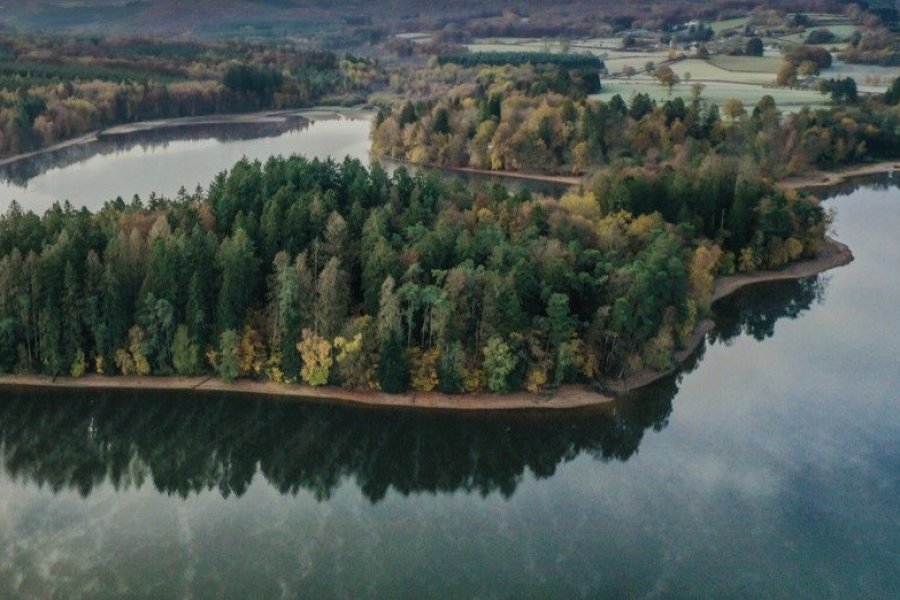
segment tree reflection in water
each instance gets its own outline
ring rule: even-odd
[[[635,452],[646,429],[663,424],[671,408],[671,398],[663,402],[623,402],[598,410],[563,415],[523,414],[462,415],[361,409],[339,406],[294,404],[216,395],[173,393],[16,390],[0,400],[0,437],[3,470],[13,479],[58,490],[73,489],[86,496],[94,487],[107,481],[118,489],[152,483],[160,492],[184,496],[213,488],[226,496],[244,494],[258,470],[282,495],[309,489],[319,499],[327,498],[341,481],[352,478],[370,501],[377,502],[391,489],[403,493],[463,491],[511,496],[527,470],[540,478],[552,476],[559,464],[586,452],[601,460],[625,460]]]
[[[152,484],[160,493],[184,497],[207,490],[216,490],[224,496],[242,496],[258,473],[281,494],[296,494],[304,489],[325,500],[343,481],[352,480],[372,503],[382,500],[390,489],[402,494],[453,492],[512,495],[528,471],[538,478],[552,477],[559,465],[586,453],[598,461],[627,460],[636,452],[647,429],[661,430],[666,427],[681,376],[701,363],[705,348],[701,348],[679,373],[595,410],[573,412],[470,414],[364,409],[342,406],[281,402],[218,394],[165,392],[5,389],[0,404],[0,467],[13,480],[58,491],[72,489],[85,496],[106,482],[120,490]],[[724,342],[745,332],[759,339],[771,336],[775,322],[784,317],[795,318],[822,295],[822,278],[757,286],[716,304],[718,324],[710,339]]]
[[[776,321],[785,318],[794,319],[811,308],[814,302],[821,302],[828,284],[828,278],[825,274],[799,280],[778,281],[746,288],[738,293],[718,301],[714,307],[716,326],[709,338],[712,342],[721,341],[726,343],[742,334],[747,334],[760,341],[773,336]]]
[[[96,156],[120,153],[139,146],[143,150],[167,146],[170,142],[212,139],[222,142],[239,141],[278,136],[290,132],[303,131],[309,127],[309,121],[301,116],[288,114],[279,119],[254,121],[250,120],[231,122],[186,122],[182,124],[172,124],[156,129],[139,129],[132,132],[101,136],[96,141],[47,150],[0,166],[0,182],[8,182],[24,188],[30,180],[52,169],[61,169]]]

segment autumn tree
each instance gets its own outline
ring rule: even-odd
[[[661,85],[665,86],[670,94],[674,86],[678,84],[680,80],[677,74],[673,71],[671,67],[665,65],[660,67],[653,72],[653,76],[659,81]]]
[[[332,355],[332,344],[326,339],[307,329],[303,333],[303,337],[297,346],[301,356],[303,365],[301,371],[302,380],[310,386],[322,386],[328,383],[331,368],[334,362]]]

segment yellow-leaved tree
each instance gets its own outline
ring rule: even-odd
[[[315,334],[308,329],[303,331],[303,337],[297,347],[302,359],[301,377],[306,384],[313,386],[322,386],[328,383],[331,368],[334,362],[331,354],[332,346],[328,340]]]
[[[433,391],[437,386],[439,382],[437,367],[440,356],[438,349],[432,349],[425,351],[415,348],[410,351],[411,375],[411,386],[415,391],[428,392]]]
[[[148,361],[145,334],[142,328],[138,326],[133,326],[129,331],[128,336],[129,344],[128,349],[121,348],[116,351],[115,356],[115,361],[121,372],[124,376],[133,375],[145,376],[149,374],[151,369]]]
[[[372,336],[359,331],[350,338],[339,336],[335,338],[333,345],[336,352],[335,361],[341,385],[351,389],[377,389],[376,363],[373,359]],[[366,316],[354,320],[354,327],[369,330],[371,326],[371,317]]]
[[[714,289],[715,280],[714,275],[722,253],[721,249],[717,244],[700,245],[694,252],[691,258],[689,269],[691,288],[691,297],[705,310],[709,305]]]
[[[262,336],[254,329],[248,325],[244,327],[239,345],[239,369],[241,377],[247,377],[260,374],[264,371],[266,358]]]

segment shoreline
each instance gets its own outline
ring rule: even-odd
[[[611,394],[595,392],[586,385],[574,384],[565,385],[548,394],[533,394],[525,391],[504,395],[481,393],[451,395],[438,392],[410,392],[402,394],[349,390],[333,387],[315,387],[299,384],[282,384],[249,380],[229,382],[210,376],[186,377],[137,377],[90,375],[80,378],[21,375],[0,376],[0,388],[9,387],[133,390],[159,390],[238,393],[293,400],[348,404],[373,407],[455,411],[571,410],[595,407],[611,403],[620,395],[648,385],[673,373],[696,352],[714,326],[713,321],[707,319],[699,323],[686,347],[677,351],[671,368],[661,371],[644,370],[621,380],[604,380],[600,382],[610,390]],[[727,276],[717,279],[711,303],[724,298],[747,286],[774,281],[805,278],[850,263],[854,256],[847,245],[827,237],[825,245],[817,257],[793,263],[781,271],[769,271]]]
[[[97,142],[135,134],[198,127],[235,125],[239,126],[270,125],[295,121],[299,123],[308,122],[312,123],[336,117],[357,118],[359,109],[338,107],[316,106],[293,110],[273,110],[249,113],[220,114],[141,121],[114,125],[75,137],[44,148],[0,159],[0,168],[70,148],[81,146],[88,146]]]
[[[875,163],[859,165],[832,171],[814,171],[806,175],[791,177],[780,181],[775,184],[785,189],[800,189],[830,187],[841,184],[852,178],[889,173],[900,170],[900,160],[888,160]]]
[[[858,165],[832,171],[816,170],[806,175],[790,177],[776,182],[775,185],[784,189],[800,189],[830,187],[841,184],[852,178],[875,175],[900,171],[900,160],[886,160],[881,162]],[[508,170],[494,170],[443,165],[438,163],[420,163],[387,157],[375,157],[379,160],[389,161],[399,165],[431,169],[453,173],[469,174],[482,176],[525,180],[565,185],[574,187],[585,183],[585,177],[542,174]]]
[[[508,170],[493,170],[470,167],[459,167],[425,162],[421,163],[381,156],[372,155],[379,161],[388,161],[397,165],[404,165],[419,168],[424,168],[455,173],[492,177],[524,180],[565,185],[574,187],[584,183],[584,177],[560,175],[551,175]]]

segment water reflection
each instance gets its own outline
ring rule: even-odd
[[[773,336],[776,322],[782,318],[794,319],[810,309],[813,303],[822,303],[829,280],[827,274],[799,280],[778,281],[746,288],[738,293],[717,302],[714,310],[716,325],[709,338],[713,342],[720,341],[726,343],[743,334],[749,335],[759,341]]]
[[[304,131],[309,127],[310,121],[299,115],[285,115],[269,120],[253,120],[229,122],[195,122],[171,125],[156,129],[139,129],[129,132],[110,134],[99,133],[96,141],[63,147],[29,156],[0,166],[0,182],[10,183],[24,188],[30,180],[52,169],[61,169],[97,156],[121,153],[134,148],[140,148],[145,151],[156,148],[165,148],[172,142],[211,139],[220,142],[230,142],[250,140]]]
[[[152,483],[161,493],[183,496],[215,488],[224,496],[244,494],[258,470],[282,495],[308,490],[325,500],[344,479],[352,479],[370,501],[377,502],[391,489],[403,494],[463,491],[470,493],[512,495],[527,470],[539,478],[551,477],[559,464],[586,452],[599,460],[627,460],[637,449],[646,429],[663,427],[671,410],[671,398],[648,402],[625,402],[579,415],[512,415],[470,416],[365,410],[337,406],[288,404],[224,396],[136,392],[45,392],[22,390],[6,393],[0,404],[0,461],[6,474],[21,482],[48,487],[55,491],[73,489],[85,496],[106,480],[118,489]]]
[[[412,172],[437,173],[443,180],[453,183],[457,183],[466,187],[487,190],[494,186],[501,186],[517,192],[525,189],[530,193],[558,198],[577,187],[572,184],[557,181],[525,178],[505,175],[480,172],[467,172],[439,166],[426,166],[400,162],[380,157],[379,162],[390,172],[402,166]]]
[[[596,410],[561,414],[506,413],[486,415],[369,410],[340,406],[296,404],[225,395],[147,392],[6,390],[0,405],[0,465],[12,479],[58,491],[72,489],[87,497],[95,487],[108,481],[117,489],[152,485],[162,493],[184,497],[206,490],[217,490],[224,496],[242,496],[258,472],[282,495],[307,490],[323,501],[345,480],[351,480],[373,504],[392,490],[404,494],[462,492],[511,496],[527,472],[540,479],[551,477],[559,465],[585,453],[599,461],[626,461],[636,453],[647,429],[659,431],[666,427],[681,377],[698,366],[705,350],[701,349],[678,374]],[[797,317],[821,296],[825,283],[819,278],[754,287],[717,305],[718,325],[711,339],[724,342],[744,332],[760,339],[771,336],[776,320]]]
[[[889,173],[885,173],[855,177],[850,178],[841,183],[825,187],[815,187],[805,190],[823,200],[831,199],[840,196],[848,196],[861,190],[884,191],[900,186],[900,170],[894,170]]]

